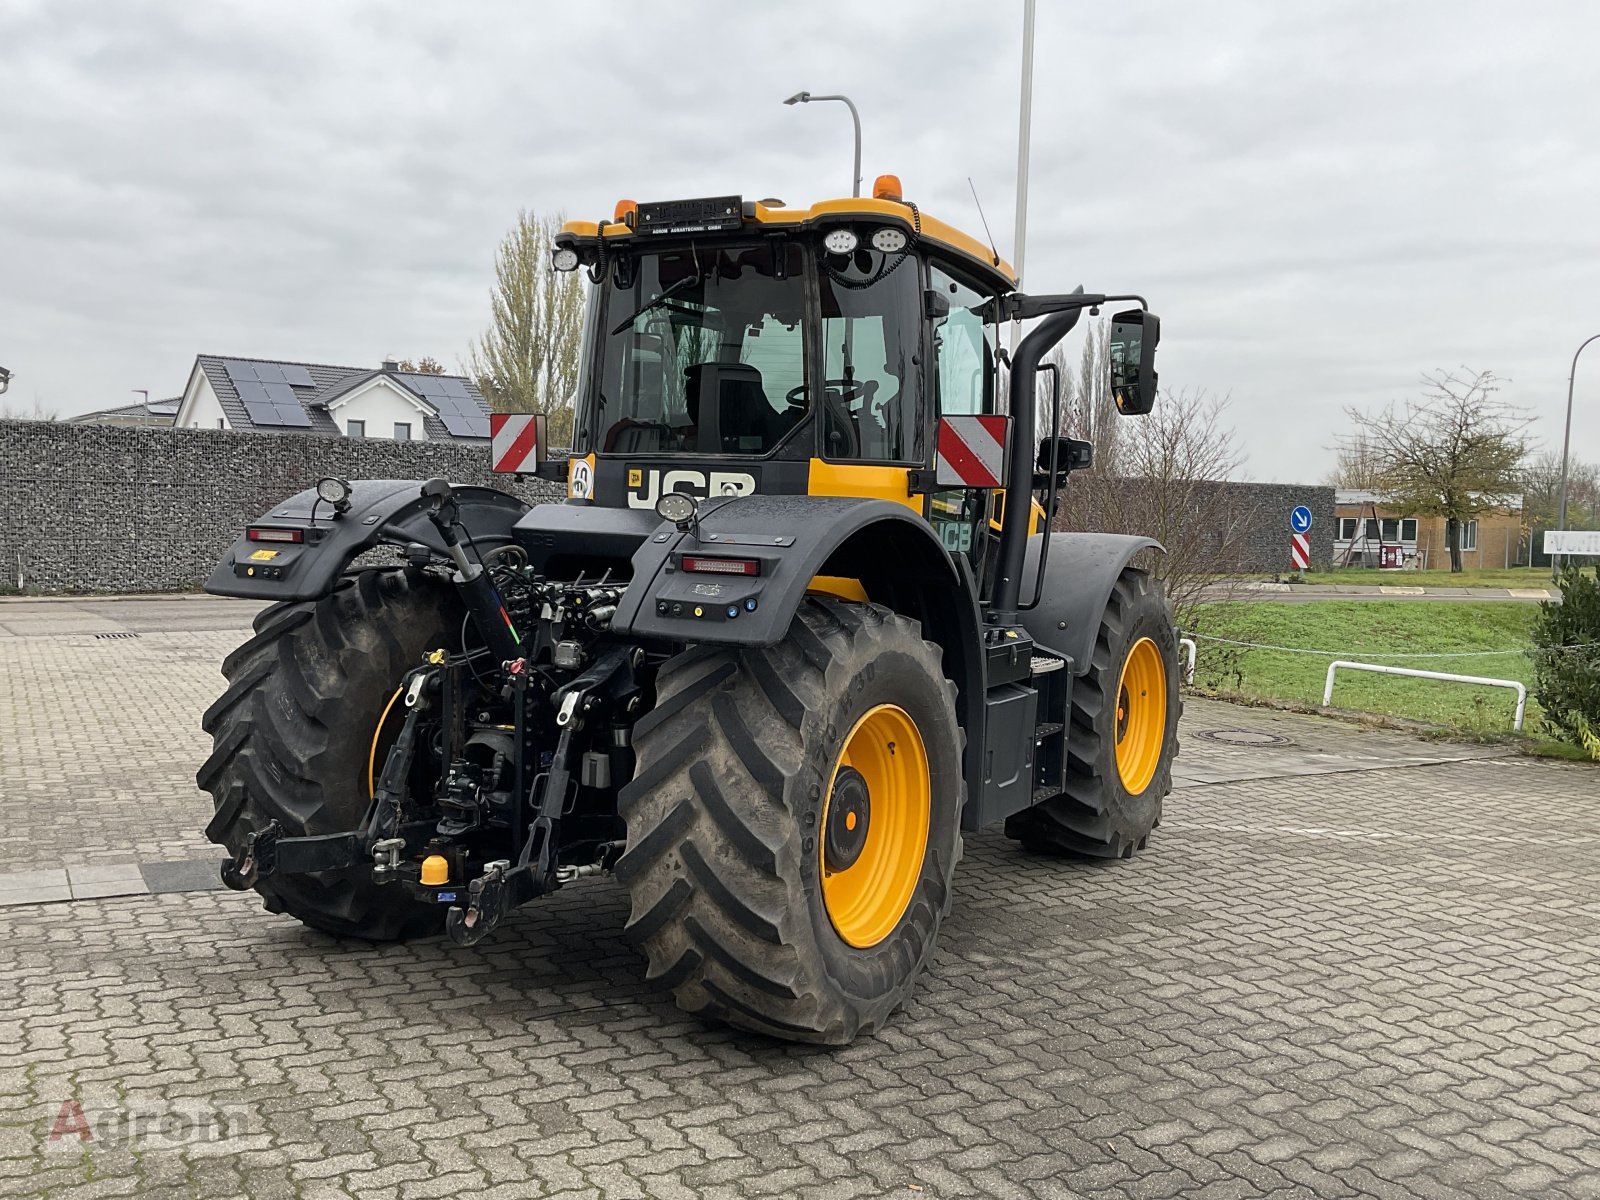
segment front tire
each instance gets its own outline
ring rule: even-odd
[[[808,598],[781,644],[765,648],[697,647],[665,664],[658,677],[656,707],[635,725],[636,775],[620,792],[629,845],[616,870],[633,899],[627,934],[649,957],[648,977],[671,989],[684,1010],[795,1041],[842,1044],[878,1028],[907,997],[929,958],[951,900],[951,875],[961,850],[959,823],[965,792],[954,686],[944,677],[939,647],[922,639],[918,624],[881,606]]]
[[[217,811],[206,835],[237,857],[248,833],[278,819],[287,837],[355,830],[369,807],[371,773],[382,768],[378,728],[401,679],[431,649],[458,645],[461,610],[450,590],[413,570],[371,570],[341,580],[332,592],[316,600],[276,604],[255,619],[253,637],[227,657],[222,668],[229,687],[204,715],[203,728],[214,736],[214,752],[197,774],[198,787],[212,794]],[[369,866],[347,870],[266,877],[255,884],[267,911],[289,914],[321,931],[380,942],[441,931],[442,912],[411,898],[399,887],[374,884]]]
[[[1146,846],[1150,833],[1159,824],[1164,797],[1171,791],[1171,766],[1177,751],[1177,725],[1181,713],[1176,632],[1159,583],[1143,570],[1125,567],[1114,586],[1099,626],[1088,672],[1073,681],[1065,792],[1007,818],[1005,832],[1031,849],[1080,857],[1127,858]]]

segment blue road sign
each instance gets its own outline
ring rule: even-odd
[[[1297,533],[1307,533],[1313,525],[1313,517],[1311,511],[1307,506],[1302,505],[1294,508],[1291,513],[1290,520],[1292,530]]]

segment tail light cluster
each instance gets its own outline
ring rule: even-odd
[[[752,559],[742,559],[685,555],[681,560],[681,567],[685,572],[746,576],[758,576],[760,572],[760,561]]]

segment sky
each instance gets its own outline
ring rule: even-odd
[[[1013,257],[1022,0],[783,4],[313,3],[0,1],[0,362],[15,373],[7,403],[71,414],[181,392],[197,352],[375,366],[386,356],[434,356],[454,369],[486,322],[494,252],[520,207],[593,219],[616,202],[734,193],[804,204],[850,191],[850,116],[841,104],[783,107],[792,92],[849,93],[863,114],[863,174],[897,173],[920,206],[981,236],[969,176],[1003,255]],[[1350,405],[1371,408],[1418,394],[1421,373],[1464,366],[1502,376],[1505,396],[1529,408],[1540,447],[1559,450],[1569,364],[1577,345],[1600,325],[1600,4],[1562,0],[1532,5],[1436,0],[1269,3],[1046,0],[1039,4],[1024,288],[1142,293],[1162,318],[1161,382],[1175,393],[1228,395],[1248,479],[1302,483],[1326,476]],[[1579,366],[1572,453],[1600,459],[1600,342]]]

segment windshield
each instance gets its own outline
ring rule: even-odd
[[[599,450],[610,453],[692,452],[706,454],[766,455],[805,417],[807,404],[803,320],[805,299],[803,255],[797,245],[705,246],[638,255],[627,286],[618,285],[615,271],[607,285],[598,415]]]

